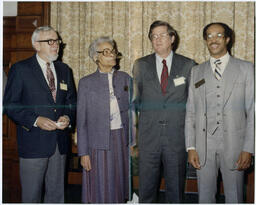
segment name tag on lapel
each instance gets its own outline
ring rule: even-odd
[[[63,90],[67,91],[68,89],[67,88],[67,84],[63,83],[60,83],[60,89]]]
[[[175,78],[174,81],[173,79],[175,87],[179,86],[180,85],[185,84],[185,77],[177,77],[179,78]]]
[[[203,79],[201,80],[196,83],[195,84],[195,88],[198,88],[199,87],[205,83],[205,79]]]

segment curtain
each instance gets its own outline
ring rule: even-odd
[[[78,84],[79,79],[95,71],[96,67],[95,63],[89,58],[88,53],[89,44],[98,37],[103,36],[108,36],[112,37],[116,40],[119,50],[123,55],[121,62],[121,70],[131,74],[133,63],[138,58],[153,52],[151,44],[147,36],[149,28],[152,22],[156,20],[163,20],[169,22],[178,32],[180,39],[180,43],[176,52],[193,59],[198,63],[206,61],[209,57],[209,53],[202,36],[203,27],[211,22],[217,21],[226,23],[235,31],[236,41],[233,47],[232,52],[234,56],[243,59],[254,62],[254,2],[169,2],[103,2],[60,2],[56,1],[51,3],[51,26],[55,28],[59,33],[66,45],[63,56],[63,61],[69,65],[73,71],[76,84]]]

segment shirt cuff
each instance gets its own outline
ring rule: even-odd
[[[34,127],[38,127],[37,124],[38,117],[37,119],[36,117],[36,120],[33,125]]]
[[[187,153],[189,150],[196,150],[195,147],[188,147],[187,149]]]

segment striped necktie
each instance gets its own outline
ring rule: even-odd
[[[161,84],[162,94],[164,95],[166,94],[166,90],[168,83],[168,68],[166,64],[166,60],[164,58],[162,62],[163,63],[163,67],[161,77]]]
[[[220,80],[222,76],[221,74],[221,70],[220,65],[222,62],[221,63],[220,59],[218,59],[214,62],[215,66],[215,70],[214,74],[217,80]]]
[[[52,96],[54,100],[55,103],[56,101],[56,94],[55,81],[53,73],[50,67],[50,63],[47,63],[47,73],[46,71],[47,75],[47,79],[49,84],[50,91],[51,89]]]

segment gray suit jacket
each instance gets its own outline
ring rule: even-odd
[[[78,156],[89,155],[89,149],[98,149],[109,150],[110,122],[110,108],[109,85],[108,78],[107,74],[102,74],[97,70],[96,72],[83,78],[79,82],[78,92],[77,111],[77,123],[78,145]],[[115,71],[113,74],[113,83],[114,93],[117,98],[118,103],[121,115],[121,118],[125,133],[127,146],[129,142],[128,140],[129,134],[129,120],[128,116],[129,106],[129,89],[131,82],[131,78],[127,73],[119,71]]]
[[[176,152],[185,150],[184,128],[186,103],[188,92],[189,79],[191,68],[196,64],[193,60],[174,53],[172,62],[171,71],[168,80],[167,94],[164,96],[162,95],[161,88],[156,69],[156,57],[154,53],[136,60],[133,68],[134,84],[134,101],[140,113],[139,118],[139,127],[138,131],[139,139],[139,149],[143,151],[151,151],[153,152],[159,149],[159,140],[161,128],[158,121],[167,122],[167,128],[168,138],[171,145],[173,145],[169,148]],[[175,87],[174,80],[181,77],[185,77],[185,83]]]
[[[253,64],[245,61],[231,57],[225,70],[225,73],[228,79],[224,82],[225,86],[224,96],[223,120],[224,133],[223,131],[225,161],[228,167],[231,169],[235,168],[235,164],[241,151],[244,151],[252,153],[254,152],[254,73]],[[210,67],[210,62],[208,61],[193,68],[191,74],[191,78],[189,90],[189,96],[187,104],[185,131],[186,141],[186,147],[195,147],[198,153],[201,166],[205,166],[207,149],[206,143],[207,139],[207,131],[206,100],[205,83],[203,83],[198,87],[198,82],[203,82],[200,80],[205,79],[207,69],[210,70],[205,68]]]

